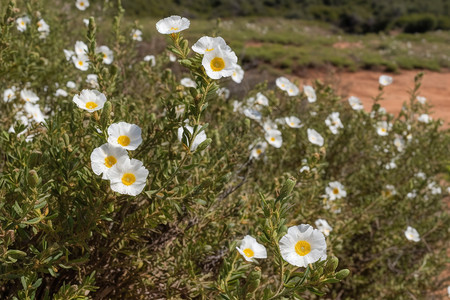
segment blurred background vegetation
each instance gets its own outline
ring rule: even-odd
[[[410,0],[393,1],[389,0],[278,0],[190,0],[186,1],[174,0],[161,1],[157,0],[136,0],[132,1],[124,1],[124,6],[128,13],[143,16],[162,17],[173,14],[179,14],[191,18],[205,18],[253,16],[264,17],[282,17],[290,19],[318,20],[330,23],[349,33],[359,33],[378,32],[397,28],[410,33],[423,32],[440,29],[446,30],[450,29],[450,2],[445,0],[432,0],[428,1]]]

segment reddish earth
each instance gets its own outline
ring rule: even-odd
[[[372,98],[378,94],[378,79],[382,72],[370,71],[344,72],[338,72],[331,70],[328,72],[308,70],[299,78],[306,83],[309,83],[316,78],[330,84],[337,90],[339,94],[345,97],[351,96],[355,96],[361,99],[366,109],[370,109],[372,102]],[[430,111],[433,118],[439,118],[444,120],[446,128],[450,127],[450,69],[440,72],[426,71],[425,69],[419,94],[427,98],[427,102],[433,106]],[[388,112],[397,114],[400,110],[404,101],[409,101],[409,96],[408,92],[414,87],[414,78],[419,71],[413,70],[411,71],[402,71],[398,74],[386,74],[394,78],[394,82],[385,88],[383,98],[385,99],[380,103]]]

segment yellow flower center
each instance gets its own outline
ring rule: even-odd
[[[121,137],[120,135],[117,141],[120,145],[124,146],[128,146],[130,143],[130,138],[128,136],[122,135]]]
[[[83,61],[79,61],[78,63],[81,67],[83,65]]]
[[[170,30],[174,31],[180,29],[177,27],[171,27]]]
[[[282,86],[284,89],[285,85],[286,84],[281,84],[281,88]]]
[[[292,94],[293,90],[294,89],[289,89],[289,93],[290,91]]]
[[[333,190],[333,194],[335,194],[335,195],[339,193],[339,189],[338,188],[334,188]]]
[[[131,185],[132,184],[136,181],[136,178],[134,174],[130,173],[125,173],[122,177],[122,183],[127,186]]]
[[[40,22],[37,23],[38,27],[42,27],[42,23]]]
[[[214,48],[208,48],[204,50],[207,52],[209,52],[214,50]]]
[[[275,142],[275,138],[273,137],[272,136],[270,140],[273,142]]]
[[[80,6],[84,6],[84,2],[80,2],[79,4]]]
[[[386,132],[386,128],[381,128],[382,133],[383,132]]]
[[[104,163],[107,168],[111,168],[112,166],[116,164],[117,160],[114,156],[107,156],[105,159],[105,163]]]
[[[86,103],[86,108],[89,109],[93,109],[97,107],[99,105],[96,103],[91,101]]]
[[[250,258],[254,256],[254,251],[252,249],[248,248],[247,248],[243,250],[244,254],[248,257]]]
[[[311,252],[311,245],[306,241],[298,241],[295,246],[295,251],[298,255],[303,256],[304,256]]]
[[[107,58],[107,54],[105,53],[103,53],[103,58],[106,59]]]
[[[292,122],[289,124],[292,126],[296,125]]]
[[[137,34],[133,34],[133,38],[137,38]]]
[[[257,149],[256,152],[259,156],[262,152],[262,150],[261,149]]]
[[[31,99],[27,97],[25,100],[25,101],[29,102],[30,100]]]
[[[386,192],[386,196],[388,197],[391,196],[391,193],[388,189]]]
[[[211,60],[210,65],[212,70],[217,72],[223,70],[225,67],[225,63],[223,59],[219,57],[215,57],[215,58]]]
[[[24,26],[25,26],[25,22],[23,21],[21,21],[21,25]]]

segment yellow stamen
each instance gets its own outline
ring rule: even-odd
[[[211,60],[210,65],[211,69],[216,72],[223,70],[225,67],[225,63],[223,59],[219,57],[215,57],[215,58]]]
[[[339,189],[338,188],[334,188],[333,190],[333,194],[335,194],[335,195],[339,193]]]
[[[307,255],[310,251],[311,253],[311,245],[306,241],[298,241],[295,246],[295,251],[298,255],[303,256]]]
[[[130,143],[130,138],[128,136],[122,135],[121,137],[120,135],[117,141],[120,145],[124,146],[128,146]]]
[[[89,109],[93,109],[97,107],[99,105],[96,103],[91,101],[86,103],[86,108]]]
[[[170,30],[174,31],[180,29],[177,27],[171,27]]]
[[[248,248],[247,248],[243,250],[244,254],[248,257],[250,258],[254,256],[254,251],[252,249]]]
[[[271,137],[270,141],[271,140],[273,142],[277,139],[273,138],[275,137]]]
[[[81,67],[83,65],[83,61],[79,61],[78,63]]]
[[[213,48],[209,48],[204,51],[208,52],[212,51],[215,49]]]
[[[262,150],[261,149],[257,149],[256,152],[259,156],[262,152]]]
[[[122,180],[121,178],[123,184],[127,186],[131,185],[132,184],[136,181],[136,178],[134,174],[130,173],[126,173],[122,176]]]
[[[105,159],[105,163],[104,163],[107,168],[111,168],[112,166],[116,164],[117,160],[114,156],[107,156]]]

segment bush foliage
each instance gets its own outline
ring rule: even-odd
[[[167,51],[148,61],[137,54],[138,43],[130,34],[137,25],[125,24],[120,3],[107,3],[97,10],[91,2],[91,17],[86,28],[77,9],[61,7],[58,14],[49,14],[41,1],[29,1],[17,7],[13,0],[6,5],[1,19],[0,60],[1,92],[12,89],[12,96],[0,102],[0,299],[314,299],[320,297],[331,299],[428,299],[435,290],[442,289],[447,282],[436,278],[445,267],[450,220],[443,206],[438,174],[443,171],[449,151],[449,135],[438,120],[429,120],[422,116],[429,113],[430,107],[417,101],[422,74],[418,75],[409,99],[398,116],[387,114],[381,107],[384,89],[381,85],[369,112],[353,110],[333,89],[318,82],[313,85],[318,101],[311,103],[306,92],[291,96],[262,82],[235,103],[217,90],[222,85],[236,84],[225,79],[213,80],[205,74],[199,54],[193,54],[183,32],[167,36]],[[107,142],[107,129],[111,124],[122,121],[137,124],[142,130],[143,143],[130,156],[143,162],[149,173],[144,191],[135,197],[113,192],[108,181],[93,173],[90,156],[94,149]],[[279,242],[291,225],[314,224],[318,218],[327,220],[333,228],[326,240],[328,258],[301,269],[288,264],[280,253]],[[93,86],[106,95],[107,101],[102,110],[91,113],[78,108],[72,100],[73,96]],[[239,240],[250,234],[267,248],[268,258],[249,263],[235,250]],[[256,143],[264,141],[264,122],[276,120],[282,135],[282,147],[269,146],[257,158],[249,156]],[[70,49],[80,39],[88,45],[89,71],[83,72],[66,60],[63,50]],[[38,104],[46,119],[36,122],[36,115],[25,113],[20,90],[30,89],[39,96]],[[334,200],[324,196],[330,183],[340,181],[347,196]],[[102,44],[110,46],[114,54],[113,64],[104,64],[95,49]],[[324,122],[332,112],[338,112],[343,125],[335,135]],[[312,144],[306,135],[309,128],[317,130],[325,140],[323,147]],[[408,225],[420,232],[420,242],[408,241],[404,233]],[[290,128],[283,119],[295,115],[301,119],[301,128]],[[194,151],[189,146],[202,131],[208,138]],[[18,31],[16,20],[27,15],[31,19],[25,31]],[[50,32],[44,37],[37,24],[42,17],[50,25]],[[186,121],[193,126],[193,132],[185,131],[181,142],[176,134]],[[383,121],[391,124],[386,135],[378,135],[377,129]],[[180,79],[187,76],[194,80],[196,88],[180,85]],[[254,100],[262,94],[268,99],[269,106],[256,106]],[[104,28],[97,28],[95,20],[104,17]],[[88,73],[97,75],[97,82],[86,77]],[[177,62],[170,62],[169,52],[177,57]],[[181,65],[181,73],[171,70]],[[253,116],[261,114],[261,123]]]

